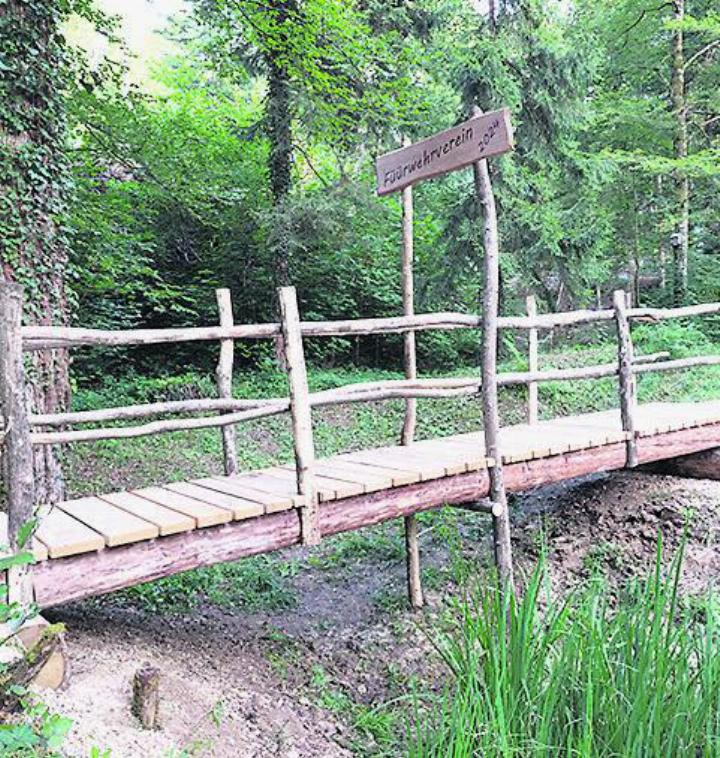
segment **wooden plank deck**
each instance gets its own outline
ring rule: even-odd
[[[116,550],[123,545],[166,540],[216,527],[283,514],[303,504],[303,498],[296,493],[294,466],[284,465],[227,477],[211,477],[67,501],[44,511],[32,546],[38,562],[101,551]],[[435,481],[437,493],[442,493],[439,480],[446,480],[454,503],[467,491],[469,498],[477,495],[487,478],[485,470],[494,463],[486,458],[481,431],[437,439],[421,441],[408,446],[385,447],[342,454],[318,461],[316,474],[319,498],[330,520],[340,513],[344,503],[353,504],[364,498],[376,506],[385,498],[392,499],[394,490],[402,490],[407,501]],[[618,409],[540,422],[531,426],[525,424],[501,429],[503,463],[515,468],[509,471],[510,486],[515,489],[576,476],[571,467],[564,468],[563,456],[573,455],[583,457],[582,472],[607,470],[624,466],[621,452],[628,435],[622,431]],[[678,455],[662,436],[720,423],[720,400],[701,403],[651,403],[637,408],[637,440],[648,439],[647,459]],[[698,434],[697,446],[720,446],[720,430]],[[0,545],[4,522],[0,519]]]

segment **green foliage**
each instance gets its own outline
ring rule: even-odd
[[[416,52],[408,37],[403,37],[393,24],[380,29],[361,3],[338,0],[310,0],[300,3],[293,0],[269,0],[265,5],[250,1],[198,0],[196,16],[204,31],[207,50],[222,72],[236,79],[246,80],[249,73],[281,69],[293,92],[292,107],[303,122],[305,134],[326,144],[347,148],[360,135],[386,130],[389,124],[403,124],[410,113],[416,114],[418,100],[408,73]]]
[[[702,601],[703,614],[687,612],[679,601],[677,589],[683,553],[676,555],[670,577],[663,576],[659,544],[655,575],[630,586],[614,599],[600,579],[562,600],[544,598],[545,570],[543,562],[536,568],[520,601],[500,594],[495,585],[481,588],[477,594],[456,605],[450,628],[437,639],[438,648],[453,677],[444,697],[428,711],[419,705],[411,756],[577,756],[716,755],[720,745],[720,727],[718,723],[720,662],[716,641],[720,619],[710,599]]]
[[[463,118],[472,101],[486,108],[510,105],[516,132],[516,152],[493,162],[502,236],[504,312],[519,312],[524,292],[534,290],[547,310],[595,304],[637,275],[649,277],[644,300],[665,304],[670,294],[658,286],[661,266],[669,267],[668,237],[674,225],[672,123],[665,100],[670,28],[667,8],[645,13],[640,0],[582,0],[572,15],[534,0],[512,10],[503,4],[496,25],[462,0],[387,6],[373,1],[253,2],[197,1],[194,19],[174,28],[178,50],[149,72],[152,95],[108,80],[102,88],[74,91],[70,102],[75,145],[73,160],[77,193],[71,216],[79,323],[106,327],[208,324],[217,319],[213,288],[230,286],[238,323],[273,319],[277,251],[282,247],[308,319],[391,315],[400,311],[400,209],[396,198],[374,198],[372,163],[375,154],[397,146],[402,131],[418,138]],[[481,221],[466,171],[415,188],[416,310],[477,310]],[[716,53],[702,50],[717,34],[706,2],[692,0],[686,25],[687,57],[692,58],[692,154],[683,170],[694,172],[691,297],[717,299],[715,191],[717,87]],[[81,356],[75,370],[93,381],[131,365],[142,373],[157,365],[209,368],[213,347],[201,345],[187,349],[102,352]],[[271,190],[274,138],[269,123],[269,76],[279,65],[290,88],[292,191],[279,203]],[[400,338],[311,340],[307,348],[316,363],[399,367]],[[419,337],[420,359],[427,370],[474,359],[477,349],[474,334],[437,332]],[[268,346],[238,344],[238,353],[248,366],[266,361]]]
[[[0,266],[5,277],[21,282],[27,287],[30,313],[36,317],[42,312],[41,295],[48,284],[57,281],[56,272],[64,267],[66,260],[65,240],[55,225],[61,224],[68,192],[68,175],[64,144],[66,119],[62,92],[67,85],[68,62],[60,27],[68,9],[63,4],[47,3],[36,0],[14,0],[4,3],[0,14],[0,179],[0,203],[3,209],[0,219]]]
[[[58,751],[72,725],[71,720],[49,710],[35,695],[19,685],[11,683],[6,675],[10,673],[10,663],[1,662],[0,667],[0,714],[3,720],[0,724],[0,755],[10,758],[50,758],[61,755]],[[18,628],[37,614],[36,607],[27,608],[16,602],[8,602],[7,586],[4,582],[0,590],[0,647],[13,643],[13,638]],[[10,555],[9,546],[0,544],[0,554],[5,556],[0,561],[0,572],[4,572],[9,568],[32,564],[34,560],[32,554],[22,549],[32,533],[35,524],[29,523],[22,529],[18,539],[21,550]]]
[[[22,700],[23,708],[21,719],[14,719],[7,723],[0,724],[0,754],[9,758],[52,758],[63,754],[57,751],[61,748],[66,736],[72,725],[72,720],[51,712],[46,706],[35,701],[31,696]]]
[[[270,611],[293,607],[297,600],[290,581],[297,572],[298,564],[277,560],[263,555],[237,563],[220,564],[172,576],[155,582],[135,586],[115,595],[109,602],[136,605],[150,612],[158,614],[171,614],[187,612],[202,603],[211,603],[220,607],[236,609],[241,608],[247,611]]]

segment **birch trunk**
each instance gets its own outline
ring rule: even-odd
[[[674,181],[676,198],[675,221],[674,231],[671,238],[673,254],[673,301],[676,306],[684,303],[687,295],[688,275],[689,220],[690,188],[689,179],[683,166],[674,171]],[[675,126],[673,143],[674,157],[679,163],[688,157],[688,134],[684,44],[684,36],[682,28],[677,28],[673,31],[671,65],[671,103]],[[673,17],[675,22],[683,22],[685,15],[685,0],[673,0]]]

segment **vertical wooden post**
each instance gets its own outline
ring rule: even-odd
[[[403,189],[402,194],[402,291],[403,315],[410,316],[414,315],[414,275],[413,202],[412,185]],[[409,331],[404,334],[404,366],[406,379],[415,379],[417,375],[416,342],[416,336],[414,331]],[[403,445],[411,444],[414,440],[416,424],[416,398],[407,398],[405,402],[405,413],[401,440]],[[406,138],[403,142],[406,146],[410,144],[410,140]]]
[[[220,353],[216,371],[217,390],[219,398],[231,398],[234,360],[234,341],[230,339],[222,339],[220,343]],[[227,476],[234,475],[238,471],[235,426],[225,426],[221,428],[223,446],[224,470]],[[224,327],[231,327],[234,322],[230,289],[217,289],[216,293],[219,315],[219,324]]]
[[[493,510],[493,519],[495,558],[501,582],[504,588],[514,591],[514,584],[509,515],[505,488],[499,439],[500,424],[498,404],[497,356],[499,295],[499,241],[495,200],[486,159],[473,163],[475,186],[478,199],[482,207],[484,219],[484,279],[482,332],[482,395],[485,447],[486,455],[494,460],[494,465],[489,469],[490,489],[490,500],[499,507]],[[480,115],[482,111],[476,106],[473,110],[473,115]]]
[[[8,514],[8,537],[11,550],[16,551],[22,548],[18,541],[22,527],[32,520],[35,501],[35,489],[33,456],[28,415],[25,400],[25,380],[23,362],[21,327],[23,300],[23,288],[15,284],[0,281],[0,404],[4,421],[3,477],[7,494]],[[12,567],[8,572],[8,598],[10,602],[16,602],[26,605],[32,602],[32,585],[29,567]]]
[[[402,192],[402,283],[403,315],[414,315],[414,285],[413,264],[414,250],[413,227],[413,202],[412,187],[408,186]],[[420,609],[424,604],[424,599],[421,580],[420,557],[417,519],[414,514],[404,517],[408,595],[410,604],[413,609]],[[417,375],[416,342],[415,332],[409,331],[404,334],[404,360],[405,378],[414,380]],[[414,440],[416,425],[416,398],[407,398],[405,402],[405,411],[401,439],[401,445],[410,445]],[[410,140],[405,138],[404,145],[410,145]]]
[[[634,356],[634,352],[629,322],[627,316],[627,296],[623,290],[616,290],[613,294],[613,300],[618,340],[618,371],[620,406],[622,425],[623,430],[630,433],[630,439],[626,442],[627,452],[626,467],[637,467],[637,457],[635,433],[636,383],[632,370]]]
[[[536,372],[539,368],[538,345],[538,329],[532,326],[528,331],[528,368],[530,372]],[[537,424],[539,416],[538,382],[530,382],[528,385],[528,407],[527,411],[528,423],[532,425]],[[535,297],[529,294],[526,298],[526,308],[527,314],[530,318],[534,318],[537,314],[537,307]]]
[[[294,287],[283,287],[278,290],[282,330],[290,393],[290,400],[296,467],[298,492],[305,497],[305,505],[300,511],[303,545],[318,545],[321,537],[319,527],[318,500],[314,474],[314,465],[315,457],[308,383],[296,291]]]

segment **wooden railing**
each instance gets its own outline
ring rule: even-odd
[[[234,325],[228,290],[217,292],[221,325],[198,328],[122,330],[116,331],[44,326],[20,327],[19,291],[11,285],[0,285],[0,365],[4,416],[5,478],[11,513],[11,532],[22,516],[13,514],[14,503],[27,502],[32,483],[28,484],[28,452],[33,446],[127,438],[174,431],[219,427],[223,432],[224,466],[228,476],[237,470],[233,427],[240,422],[290,412],[292,420],[298,490],[308,504],[301,510],[303,542],[314,545],[319,539],[311,414],[313,408],[343,403],[416,398],[443,398],[476,395],[487,390],[478,377],[406,379],[353,384],[310,394],[308,387],[303,346],[304,337],[333,337],[409,333],[434,330],[480,329],[482,316],[454,312],[336,321],[300,321],[294,287],[279,290],[281,321],[277,323]],[[46,414],[28,414],[24,405],[22,352],[90,346],[121,346],[181,343],[191,341],[220,341],[221,353],[217,371],[218,398],[147,403],[99,410]],[[623,429],[631,433],[627,446],[627,466],[636,465],[634,426],[637,374],[720,364],[720,356],[712,355],[673,360],[665,353],[635,357],[630,328],[631,323],[720,313],[720,302],[672,309],[628,308],[624,291],[615,292],[612,309],[586,310],[538,315],[533,298],[527,298],[527,315],[499,317],[498,328],[528,331],[528,371],[497,373],[497,387],[525,384],[528,388],[528,423],[535,424],[539,418],[538,389],[539,382],[580,380],[617,376]],[[617,326],[618,361],[577,368],[538,369],[538,330],[611,321]],[[233,345],[237,339],[273,339],[281,342],[291,396],[260,399],[232,398]],[[133,421],[172,414],[185,414],[191,417],[158,419],[139,424],[81,429],[57,428],[109,422]],[[486,399],[497,407],[495,391]],[[409,403],[405,413],[415,412]]]

